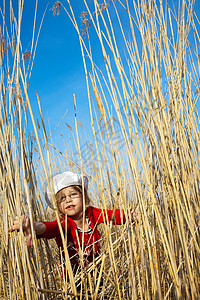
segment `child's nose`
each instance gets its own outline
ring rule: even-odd
[[[67,202],[71,202],[72,200],[70,195],[66,195],[66,200]]]

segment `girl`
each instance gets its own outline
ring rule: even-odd
[[[53,177],[53,184],[58,208],[61,214],[60,221],[64,233],[67,232],[67,247],[74,275],[80,268],[80,264],[79,249],[83,249],[82,259],[84,259],[84,265],[86,266],[98,256],[100,252],[100,235],[96,225],[105,222],[107,223],[111,221],[115,224],[123,224],[125,221],[125,217],[124,212],[117,209],[115,211],[109,210],[103,210],[90,206],[89,205],[90,200],[87,193],[88,187],[88,180],[86,176],[82,176],[71,172],[64,172]],[[59,248],[63,249],[62,240],[57,220],[50,222],[44,222],[42,221],[34,223],[34,228],[38,239],[39,238],[43,238],[50,239],[55,238]],[[22,228],[24,232],[24,235],[28,237],[28,245],[32,247],[32,240],[30,220],[28,216],[22,216]],[[45,199],[48,205],[52,208],[51,196],[48,187],[45,193]],[[13,225],[10,229],[10,231],[19,230],[20,226],[19,218],[16,218]],[[137,221],[137,215],[135,211],[131,211],[132,217],[132,221]],[[83,202],[83,201],[85,201],[85,206]]]

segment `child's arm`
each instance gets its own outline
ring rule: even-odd
[[[113,222],[113,224],[118,224],[116,225],[124,224],[126,221],[126,219],[124,211],[121,212],[120,209],[116,209],[115,211],[111,210],[104,210],[105,217],[108,216],[108,220]],[[129,222],[139,223],[138,222],[138,214],[136,210],[135,209],[131,209],[130,212],[130,219],[128,214],[128,218]]]
[[[109,222],[112,221],[114,225],[115,224],[120,225],[126,222],[126,219],[124,211],[120,211],[120,209],[116,209],[115,211],[111,210],[107,210],[103,209],[103,210],[96,208],[93,207],[92,209],[92,213],[96,216],[97,222],[98,224],[101,223],[109,221]],[[137,223],[138,221],[138,214],[136,210],[132,209],[130,211],[131,216],[131,220],[129,221]],[[104,218],[103,216],[104,214]]]
[[[33,245],[32,240],[32,235],[30,219],[28,216],[23,215],[21,218],[22,228],[25,236],[28,237],[28,246],[32,246]],[[34,229],[35,231],[37,236],[39,236],[43,235],[46,229],[46,227],[44,223],[40,222],[34,222]],[[20,220],[17,216],[14,221],[13,226],[11,226],[9,230],[12,232],[12,231],[19,230],[20,228]]]
[[[138,211],[136,209],[132,209],[130,210],[131,218],[131,222],[133,222],[138,223],[139,222],[138,219]]]

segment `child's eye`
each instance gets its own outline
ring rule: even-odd
[[[75,196],[79,194],[75,192],[71,194],[71,196]]]
[[[71,198],[74,199],[79,197],[79,193],[78,192],[74,192],[71,194]]]

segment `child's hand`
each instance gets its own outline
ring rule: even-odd
[[[139,223],[138,222],[138,213],[136,209],[132,209],[130,210],[131,216],[131,222]]]
[[[22,215],[21,218],[22,227],[24,234],[24,236],[28,237],[28,246],[33,246],[32,240],[31,225],[30,220],[28,216]],[[11,232],[17,230],[19,231],[20,227],[20,220],[17,216],[13,224],[14,225],[9,228],[9,232],[10,230]]]

